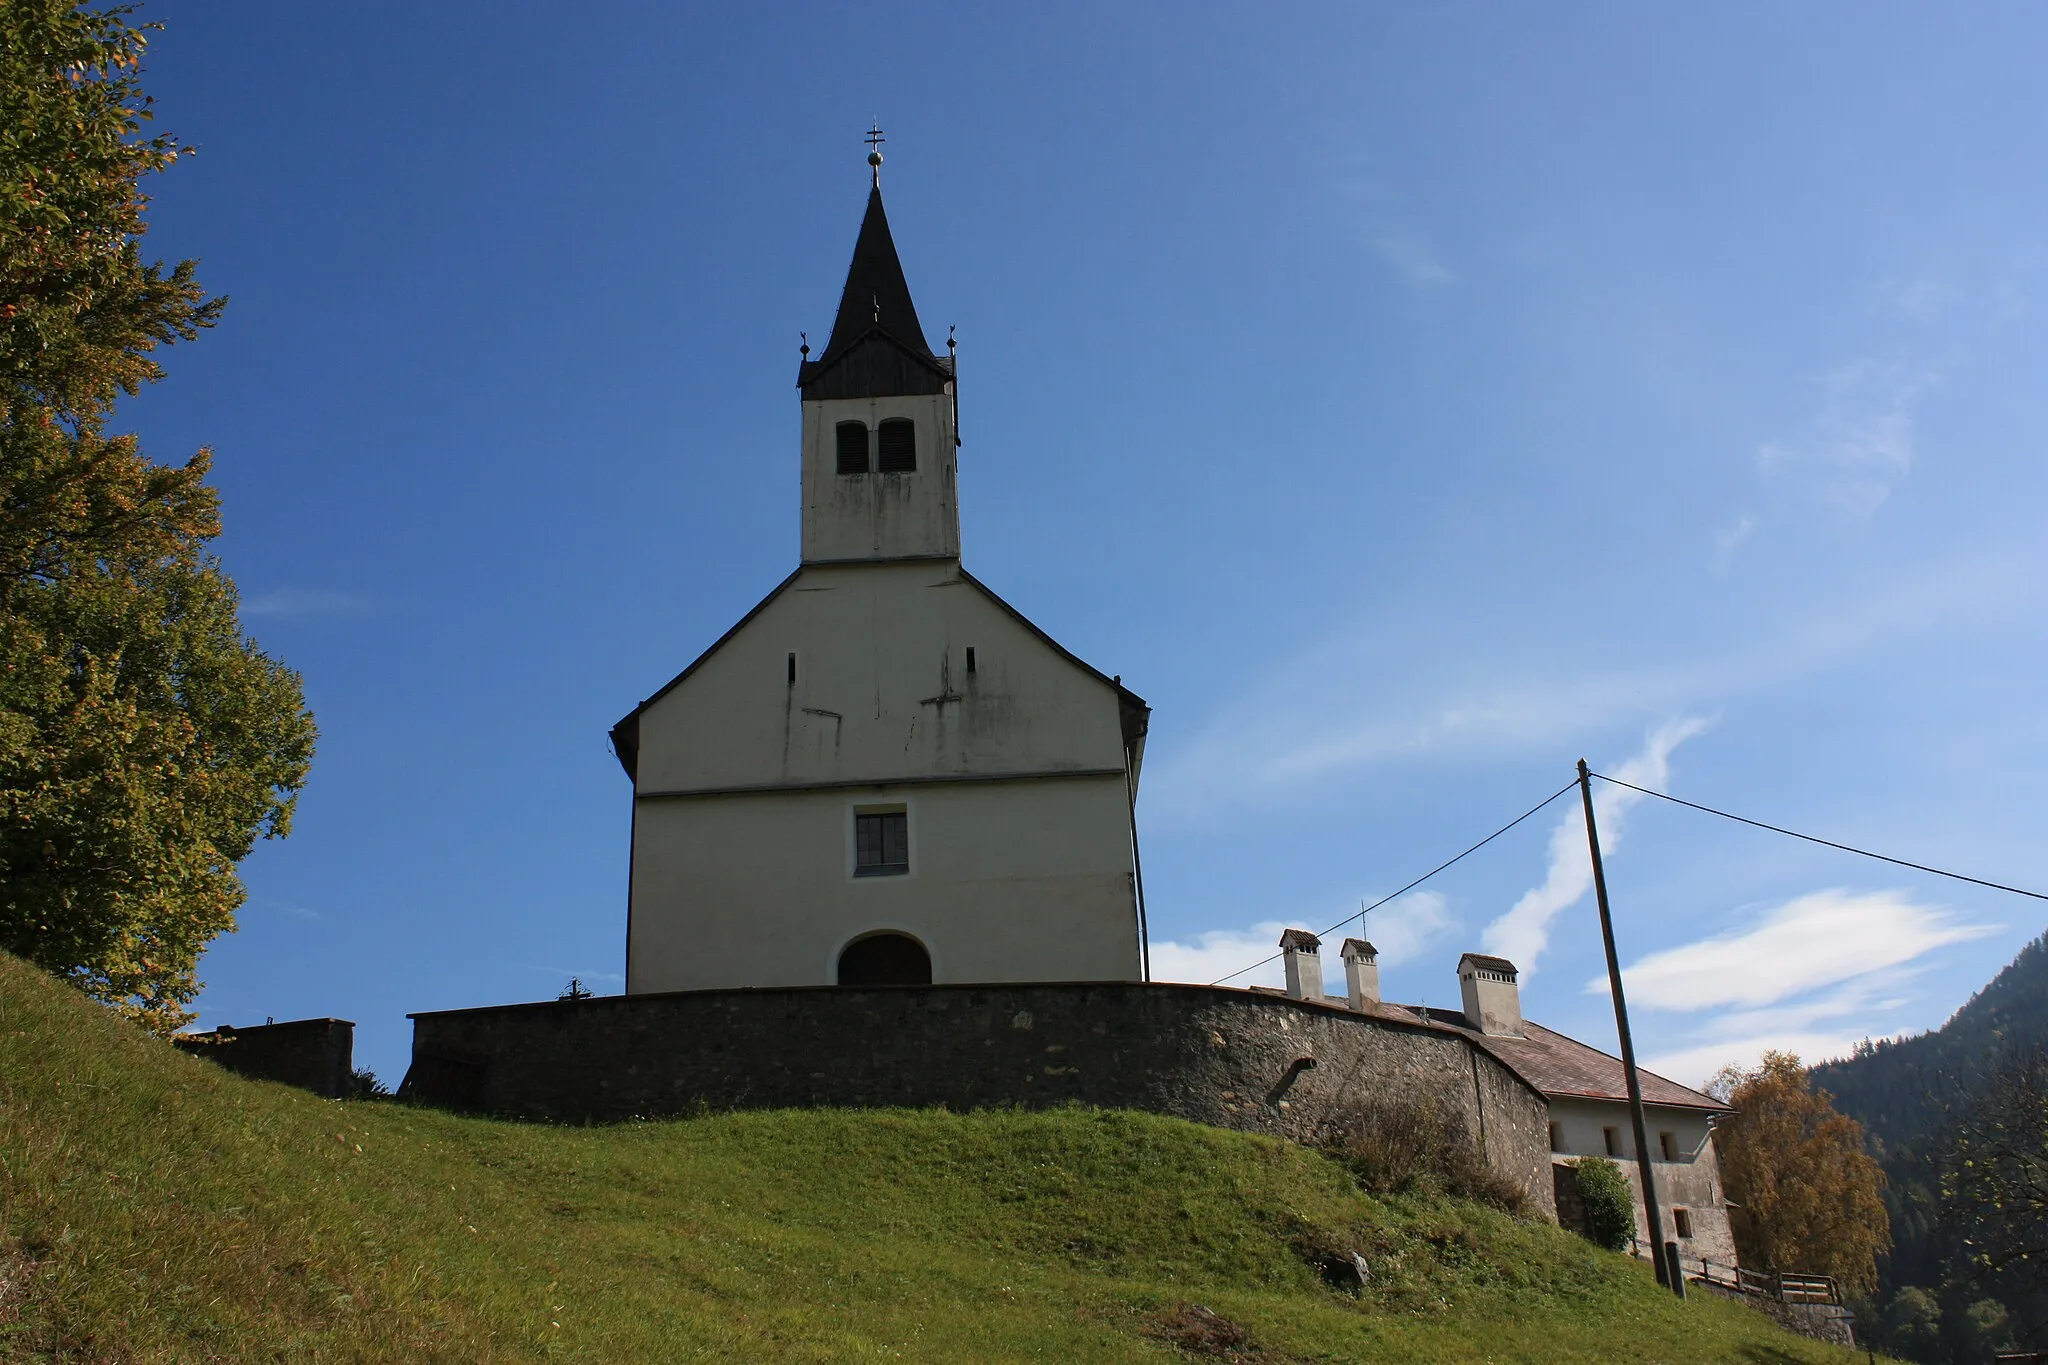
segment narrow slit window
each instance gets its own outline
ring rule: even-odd
[[[1693,1232],[1691,1212],[1683,1208],[1674,1208],[1673,1212],[1676,1236],[1680,1239],[1688,1240],[1693,1237]]]
[[[1662,1159],[1667,1162],[1674,1162],[1679,1160],[1679,1152],[1675,1135],[1670,1132],[1660,1132],[1659,1140]]]
[[[856,813],[856,876],[899,875],[908,873],[907,830],[907,812]]]
[[[917,466],[915,428],[912,419],[888,419],[880,423],[878,440],[879,456],[877,468],[882,473],[914,472]]]
[[[1622,1152],[1618,1129],[1614,1127],[1604,1127],[1602,1131],[1606,1156],[1614,1157],[1621,1156]]]
[[[968,646],[965,650],[965,660],[966,672],[971,675],[977,673],[977,658],[976,647]]]
[[[869,452],[868,429],[864,423],[858,421],[840,422],[836,427],[837,455],[837,472],[842,475],[860,475],[869,472]]]
[[[1564,1148],[1561,1127],[1558,1123],[1552,1122],[1549,1126],[1549,1133],[1550,1147],[1553,1152],[1562,1152]]]
[[[786,669],[786,682],[792,686],[797,680],[797,656],[794,651],[787,654]]]

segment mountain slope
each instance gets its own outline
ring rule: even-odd
[[[1678,1305],[1637,1265],[1561,1232],[1451,1200],[1365,1198],[1338,1165],[1286,1144],[1141,1114],[788,1111],[582,1129],[501,1123],[379,1103],[339,1103],[237,1078],[143,1036],[17,960],[0,956],[0,1360],[830,1360],[858,1356],[940,1360],[1173,1360],[1193,1351],[1242,1360],[1846,1361],[1860,1358],[1783,1334],[1740,1305],[1702,1298]],[[1325,1288],[1302,1254],[1317,1247],[1362,1250],[1374,1266],[1371,1288],[1356,1298]],[[1249,1339],[1228,1356],[1226,1318]]]
[[[1940,1123],[1946,1107],[1972,1091],[1982,1065],[2003,1046],[2048,1047],[2048,934],[2032,941],[1986,986],[1961,1007],[1939,1030],[1904,1039],[1862,1045],[1851,1058],[1814,1067],[1814,1082],[1834,1095],[1837,1108],[1861,1122],[1881,1155],[1886,1149],[1914,1143]]]
[[[1958,1115],[1966,1114],[1983,1085],[1985,1070],[2010,1049],[2048,1049],[2048,934],[2036,939],[1938,1030],[1906,1039],[1863,1045],[1851,1058],[1813,1068],[1814,1082],[1833,1094],[1837,1108],[1860,1122],[1885,1172],[1893,1248],[1879,1263],[1880,1341],[1917,1360],[1929,1363],[1978,1360],[2041,1317],[2048,1305],[1993,1298],[1961,1277],[1967,1256],[1955,1228],[1944,1225],[1939,1195],[1941,1159]]]

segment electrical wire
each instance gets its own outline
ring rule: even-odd
[[[1578,786],[1577,778],[1481,840],[1415,880],[1326,929],[1318,937],[1328,936],[1422,884],[1485,846],[1533,816],[1565,794]],[[1255,970],[1280,958],[1282,953],[1275,954],[1213,981],[1209,985],[1219,985]]]
[[[1679,798],[1592,771],[1590,775],[1608,783],[1729,820],[1869,858],[1955,880],[2040,900],[2048,900],[2048,894],[2002,884],[1893,857],[1751,819]]]

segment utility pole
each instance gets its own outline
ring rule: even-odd
[[[1603,864],[1594,811],[1589,768],[1583,757],[1577,764],[1605,956],[1616,1018],[1652,1257],[1659,1281],[1683,1298],[1683,1282],[1676,1266],[1667,1266],[1660,1207],[1648,1142],[1645,1115],[1613,930]]]

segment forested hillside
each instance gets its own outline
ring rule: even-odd
[[[1941,1199],[1941,1174],[1959,1125],[1968,1123],[1993,1071],[2019,1055],[2048,1050],[2048,934],[2036,939],[1938,1030],[1906,1039],[1863,1045],[1848,1059],[1813,1068],[1815,1084],[1833,1094],[1837,1108],[1860,1121],[1889,1181],[1885,1196],[1895,1246],[1880,1262],[1880,1289],[1873,1332],[1887,1348],[1925,1362],[1977,1361],[1999,1346],[2024,1339],[2048,1317],[2045,1296],[1972,1280],[1957,1210]]]

